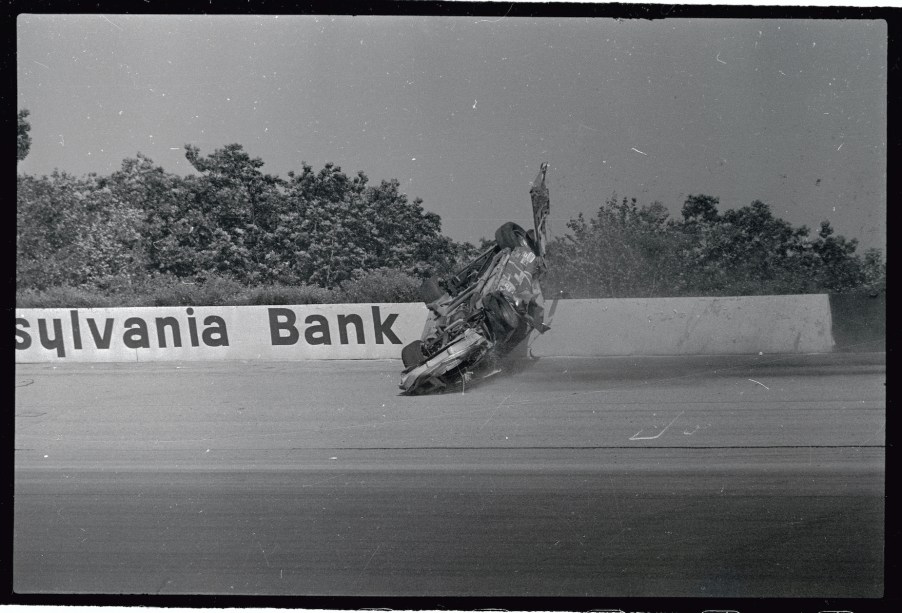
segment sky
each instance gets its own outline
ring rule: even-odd
[[[586,18],[274,16],[24,15],[17,18],[17,107],[30,110],[32,146],[17,172],[42,176],[58,169],[77,175],[110,173],[139,151],[170,172],[190,174],[183,145],[194,144],[205,154],[234,142],[264,161],[263,171],[284,177],[308,163],[316,170],[331,161],[351,175],[363,170],[373,183],[395,177],[409,198],[422,198],[424,208],[441,215],[443,232],[457,240],[477,241],[508,220],[531,226],[528,189],[542,162],[548,162],[552,236],[567,232],[566,222],[581,212],[590,217],[609,196],[635,197],[640,205],[660,200],[676,218],[688,194],[718,196],[722,212],[763,200],[784,220],[816,230],[826,218],[838,233],[860,241],[859,251],[886,244],[887,25],[879,20],[684,19],[642,20]]]

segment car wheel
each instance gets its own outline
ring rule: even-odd
[[[520,324],[520,316],[513,307],[504,297],[499,290],[490,293],[483,297],[483,306],[486,313],[490,328],[496,341],[507,338],[512,330],[517,329]]]
[[[513,222],[508,222],[499,227],[495,233],[495,240],[499,247],[513,249],[520,246],[526,246],[535,252],[535,243],[526,231],[520,226]]]

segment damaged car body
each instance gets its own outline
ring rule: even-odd
[[[543,322],[544,309],[540,281],[545,273],[546,224],[549,211],[548,189],[545,183],[547,165],[543,162],[530,190],[534,227],[528,231],[510,221],[497,229],[494,244],[461,270],[444,280],[428,279],[419,290],[429,312],[421,338],[409,344],[402,350],[403,369],[400,387],[403,394],[410,395],[441,391],[459,383],[465,383],[479,372],[494,369],[498,359],[508,354],[528,337],[532,329],[544,334],[549,328]]]

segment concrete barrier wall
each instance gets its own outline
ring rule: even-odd
[[[181,307],[90,309],[16,309],[16,362],[84,361],[93,362],[272,359],[277,360],[398,358],[404,345],[420,336],[427,311],[423,304],[352,304],[336,305],[213,307]]]
[[[420,337],[427,310],[419,303],[282,306],[121,308],[117,309],[16,309],[16,362],[80,361],[103,362],[186,360],[237,360],[376,359],[399,358],[403,345]],[[553,330],[530,339],[529,350],[536,356],[661,355],[820,352],[831,351],[834,345],[829,298],[825,295],[755,297],[564,300],[546,303],[546,319]]]
[[[552,331],[531,339],[530,351],[536,356],[570,355],[574,356],[780,353],[830,352],[833,347],[830,304],[827,295],[789,295],[785,296],[577,300],[564,300],[544,305]]]

